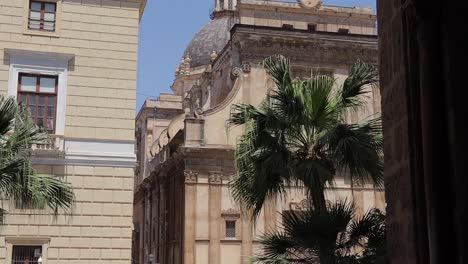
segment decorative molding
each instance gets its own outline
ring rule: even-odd
[[[233,37],[240,53],[240,58],[243,63],[249,62],[256,63],[273,54],[282,54],[291,59],[293,63],[311,67],[327,65],[327,67],[348,66],[360,59],[374,64],[378,64],[377,36],[371,35],[347,34],[347,35],[331,32],[310,32],[303,30],[296,30],[286,31],[280,28],[243,25],[236,25],[233,30]],[[257,38],[250,38],[253,33]]]
[[[65,165],[88,166],[121,167],[127,167],[134,168],[136,165],[136,156],[134,152],[134,141],[128,141],[107,140],[85,139],[72,139],[64,138],[64,155],[61,157],[33,157],[32,160],[34,164],[52,165]]]
[[[52,158],[44,158],[34,157],[31,159],[33,164],[40,165],[47,165],[70,166],[90,166],[107,167],[130,168],[135,168],[138,164],[135,162],[122,161],[110,160],[90,160],[74,159]]]
[[[233,67],[231,71],[231,79],[235,79],[239,77],[239,75],[240,77],[243,71],[242,68],[238,67]]]
[[[198,172],[187,170],[184,172],[185,183],[196,183],[198,180]]]
[[[251,63],[247,62],[244,62],[242,65],[242,69],[244,73],[250,73],[252,68]]]
[[[323,1],[317,0],[298,0],[298,1],[301,6],[301,7],[309,9],[315,9],[319,8],[322,2]]]
[[[304,199],[299,202],[293,202],[295,201],[290,202],[289,206],[290,210],[297,211],[304,211],[309,209],[310,207],[311,209],[311,201],[308,200],[308,199]]]
[[[242,76],[239,78],[235,79],[232,89],[230,90],[228,94],[223,100],[223,101],[218,104],[214,107],[210,109],[205,111],[204,114],[205,116],[212,115],[213,115],[219,112],[225,108],[232,105],[231,102],[232,102],[239,91],[242,85]]]
[[[222,179],[223,175],[222,172],[210,172],[209,175],[209,183],[212,184],[220,184],[222,183]]]
[[[230,208],[231,209],[223,210],[221,214],[223,218],[240,218],[240,210],[236,209]]]

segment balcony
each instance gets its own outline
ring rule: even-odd
[[[46,143],[42,144],[33,144],[31,148],[32,150],[32,156],[41,157],[54,157],[61,158],[65,156],[64,147],[65,145],[65,141],[63,136],[53,135],[50,136],[50,141]]]

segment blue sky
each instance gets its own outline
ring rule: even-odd
[[[205,24],[209,22],[209,11],[214,5],[215,0],[183,0],[179,1],[171,0],[149,0],[143,17],[141,21],[140,34],[137,99],[137,112],[146,98],[155,98],[161,93],[172,93],[170,86],[174,79],[174,72],[186,47],[192,38]],[[340,6],[369,6],[375,8],[375,0],[324,0],[324,4]],[[289,2],[296,2],[293,0],[286,0]]]

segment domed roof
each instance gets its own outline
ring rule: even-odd
[[[234,23],[234,17],[230,16],[217,16],[200,30],[195,36],[190,43],[186,49],[184,53],[184,58],[189,56],[191,60],[190,67],[196,67],[210,64],[211,55],[214,50],[218,53],[223,49],[229,40],[229,32]]]

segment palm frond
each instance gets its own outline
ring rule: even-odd
[[[320,139],[323,145],[327,145],[329,156],[333,161],[337,169],[349,173],[353,181],[359,184],[371,183],[380,188],[383,188],[383,169],[382,150],[381,121],[379,116],[370,120],[362,124],[338,124],[335,128],[331,130]]]
[[[368,211],[368,212],[358,219],[352,221],[348,231],[349,235],[349,238],[347,242],[347,247],[354,247],[358,246],[363,248],[369,237],[371,237],[376,230],[376,229],[380,228],[385,225],[385,218],[378,209],[372,209]]]
[[[33,144],[40,144],[48,142],[50,138],[44,131],[32,122],[23,106],[17,104],[15,98],[9,97],[8,99],[0,98],[0,199],[9,201],[26,208],[43,208],[47,207],[53,210],[54,214],[58,214],[59,209],[63,209],[66,213],[71,212],[74,201],[74,196],[72,187],[58,179],[50,176],[38,175],[33,168],[31,161],[31,148]]]
[[[353,108],[361,106],[364,102],[358,97],[366,93],[365,89],[366,85],[376,84],[379,81],[378,76],[379,76],[378,69],[374,66],[359,60],[354,63],[352,67],[349,75],[346,79],[342,87],[341,92],[341,103],[343,107],[353,107]]]
[[[288,170],[288,150],[282,145],[278,143],[275,137],[265,131],[258,131],[256,123],[250,123],[246,129],[245,133],[241,138],[236,149],[235,156],[235,164],[238,173],[231,182],[230,187],[233,197],[241,206],[252,214],[253,220],[257,217],[261,210],[266,199],[275,195],[284,193],[285,187],[288,181],[288,174],[290,174]]]
[[[290,60],[281,55],[274,55],[263,60],[262,65],[263,67],[276,84],[279,89],[283,90],[286,88],[291,86],[292,82],[292,77],[290,66]]]
[[[254,106],[247,104],[246,104],[240,103],[242,104],[237,104],[233,105],[228,122],[229,126],[234,126],[243,125],[252,120],[256,120],[262,113],[259,112]]]
[[[13,125],[13,122],[17,113],[18,109],[17,104],[14,98],[10,97],[6,98],[6,99],[2,96],[0,96],[0,136],[4,136],[8,131],[10,131]]]
[[[33,207],[44,207],[46,206],[52,209],[56,214],[60,208],[66,212],[64,213],[71,213],[74,200],[74,194],[72,189],[70,185],[56,178],[48,176],[35,174],[29,178],[30,182],[29,186],[30,198],[29,202],[33,202]]]
[[[335,83],[334,79],[325,75],[317,75],[308,80],[303,82],[303,86],[301,94],[302,103],[305,109],[305,114],[303,117],[302,122],[307,122],[306,124],[316,129],[315,133],[318,133],[322,130],[326,129],[339,120],[341,113],[337,111],[335,102],[333,100],[333,87]]]
[[[262,245],[263,253],[256,257],[259,263],[269,263],[261,261],[279,260],[288,261],[292,263],[357,263],[358,257],[352,254],[350,249],[345,247],[344,245],[351,247],[352,242],[348,242],[350,237],[354,239],[357,234],[364,230],[358,231],[364,223],[359,224],[353,229],[355,209],[354,205],[346,201],[339,201],[330,205],[326,209],[318,210],[312,207],[305,211],[300,212],[292,211],[282,212],[283,224],[283,231],[276,232],[265,235],[260,241]]]

